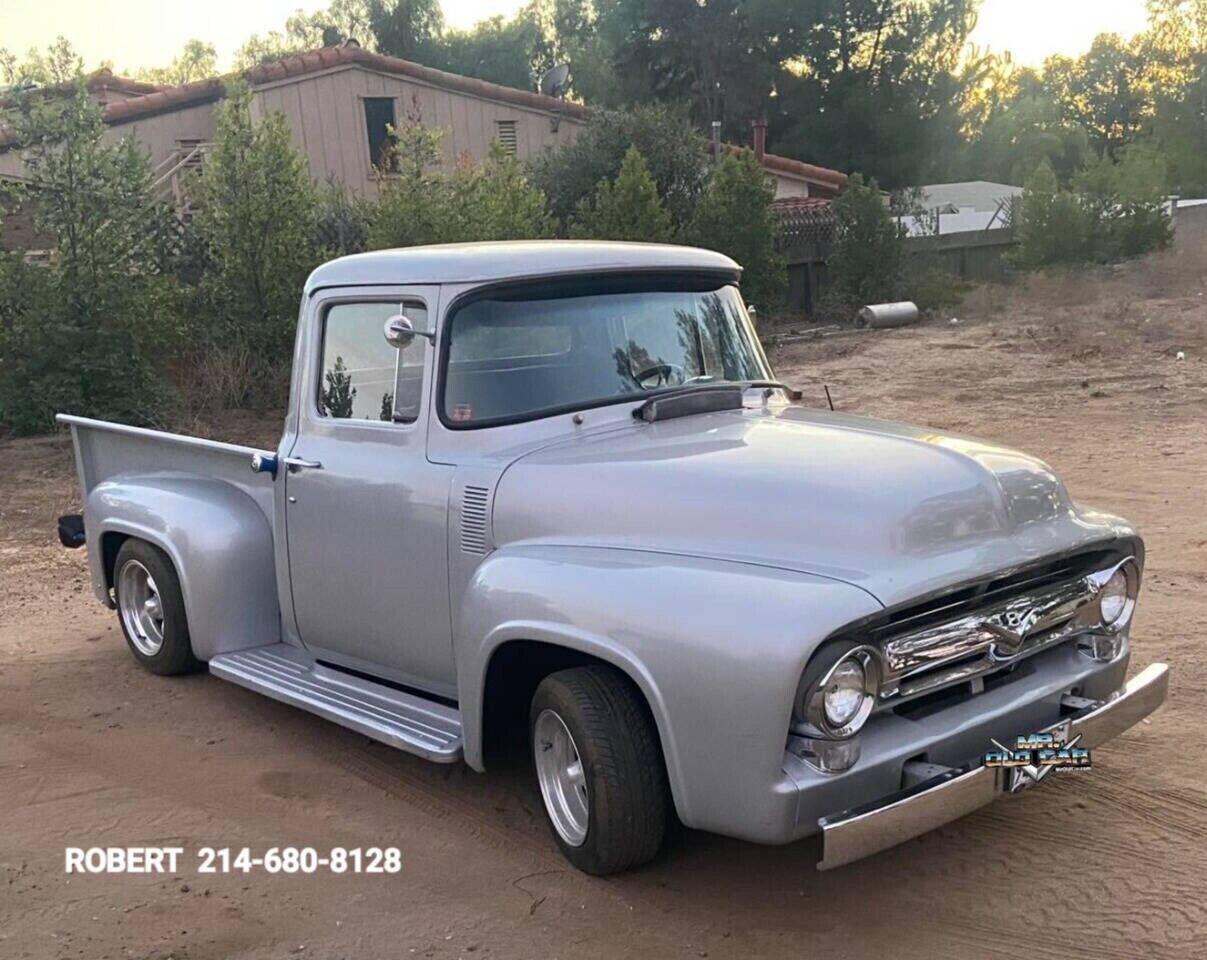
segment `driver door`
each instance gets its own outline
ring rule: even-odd
[[[438,287],[395,287],[363,292],[320,295],[312,305],[310,357],[315,358],[299,389],[296,439],[285,464],[287,542],[295,622],[302,642],[321,660],[444,695],[455,691],[448,598],[446,511],[451,468],[430,463],[426,456],[427,413],[435,359],[431,343],[418,336],[402,351],[389,345],[382,334],[385,320],[403,312],[420,332],[431,329]]]

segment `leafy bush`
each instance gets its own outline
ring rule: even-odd
[[[570,236],[585,239],[666,242],[671,239],[673,231],[670,217],[660,199],[655,182],[644,159],[636,147],[630,146],[624,157],[620,171],[615,181],[600,180],[593,200],[582,199],[570,228]]]
[[[891,301],[899,298],[903,287],[904,265],[904,239],[901,227],[894,221],[874,179],[866,183],[859,174],[851,175],[844,192],[834,201],[835,241],[829,262],[830,275],[835,296],[849,306]]]
[[[1025,183],[1019,220],[1015,228],[1019,245],[1012,258],[1017,265],[1026,268],[1035,268],[1054,264],[1084,262],[1089,259],[1092,219],[1078,196],[1060,188],[1051,165],[1044,159]]]
[[[56,256],[48,266],[25,265],[17,254],[0,261],[0,420],[22,434],[50,428],[55,413],[63,411],[141,423],[154,422],[168,395],[160,370],[151,363],[171,341],[174,330],[167,307],[171,294],[166,281],[146,266],[158,257],[153,247],[165,210],[154,200],[150,167],[140,147],[129,137],[115,144],[104,143],[104,127],[98,107],[78,76],[72,95],[52,101],[32,94],[16,112],[16,134],[26,146],[27,203],[32,206],[36,230],[55,242]]]
[[[961,279],[948,270],[921,257],[910,257],[906,265],[899,298],[914,302],[923,315],[949,311],[961,303],[965,296],[972,288],[972,284]]]
[[[1172,229],[1166,207],[1167,164],[1162,156],[1147,146],[1132,145],[1119,151],[1117,160],[1105,155],[1090,164],[1074,178],[1072,189],[1061,189],[1050,165],[1043,161],[1025,184],[1018,232],[1019,246],[1013,259],[1020,267],[1035,268],[1051,265],[1115,261],[1166,247],[1172,241]]]
[[[484,163],[476,163],[467,156],[462,156],[448,182],[447,228],[449,241],[475,241],[537,239],[552,237],[555,226],[548,213],[546,197],[530,180],[517,159],[494,140]]]
[[[370,214],[366,242],[369,249],[400,247],[439,242],[446,227],[444,206],[447,202],[446,179],[439,171],[443,130],[426,128],[408,119],[393,132],[386,167],[392,171],[390,177],[379,176],[379,197]]]
[[[299,295],[307,275],[323,258],[315,237],[317,198],[305,159],[294,149],[285,117],[276,113],[254,122],[250,113],[250,91],[242,85],[230,89],[226,100],[217,107],[215,140],[199,179],[197,228],[213,260],[202,282],[202,302],[197,333],[204,342],[220,347],[247,348],[271,367],[287,361],[292,351]]]
[[[479,164],[464,156],[450,175],[439,170],[441,129],[428,129],[408,120],[395,132],[392,157],[393,174],[380,180],[378,201],[370,214],[367,239],[369,249],[479,240],[533,239],[552,236],[553,230],[544,195],[529,181],[521,165],[495,141],[486,160]]]
[[[624,111],[594,110],[586,127],[571,144],[550,151],[532,164],[532,181],[548,198],[551,212],[564,230],[574,219],[580,203],[593,197],[600,182],[617,178],[629,147],[636,147],[644,159],[674,226],[680,230],[689,223],[710,176],[709,145],[684,114],[666,106],[650,106]]]
[[[314,226],[313,242],[321,252],[324,259],[363,252],[368,248],[368,223],[371,213],[371,204],[362,197],[349,194],[345,187],[337,182],[329,180],[318,192]]]
[[[1168,165],[1163,155],[1148,145],[1132,145],[1119,151],[1115,161],[1106,156],[1088,166],[1075,178],[1074,189],[1081,197],[1091,224],[1087,254],[1092,260],[1107,261],[1132,257],[1168,246],[1172,239],[1172,228],[1166,206]]]
[[[727,154],[713,170],[686,232],[686,237],[694,244],[726,254],[743,266],[742,284],[745,300],[756,305],[766,314],[782,305],[787,287],[786,259],[776,251],[775,242],[781,224],[772,206],[775,193],[774,181],[763,171],[752,151],[739,150]]]

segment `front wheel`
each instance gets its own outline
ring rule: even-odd
[[[530,714],[531,745],[538,782],[554,838],[563,854],[576,867],[588,873],[605,876],[652,860],[661,849],[668,810],[666,777],[656,731],[641,695],[625,676],[611,666],[599,665],[559,671],[545,678],[534,693]]]
[[[164,552],[147,542],[132,538],[121,544],[114,566],[115,598],[121,626],[131,652],[146,669],[159,675],[170,675],[194,671],[203,665],[193,655],[179,578],[169,558]]]

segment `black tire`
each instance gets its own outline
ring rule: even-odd
[[[578,845],[569,844],[557,830],[546,803],[546,813],[555,842],[565,857],[577,868],[595,876],[611,874],[651,861],[661,850],[669,808],[669,790],[657,732],[642,695],[628,678],[616,669],[602,664],[565,670],[547,676],[539,685],[532,699],[529,722],[530,742],[533,758],[543,745],[536,743],[537,718],[546,710],[555,713],[569,731],[583,767],[587,792],[587,827],[585,839]]]
[[[130,538],[123,542],[115,561],[113,578],[115,598],[118,605],[118,619],[130,650],[137,661],[150,672],[160,675],[174,675],[196,671],[204,665],[193,654],[180,582],[172,563],[164,552],[146,541]],[[162,608],[162,643],[156,653],[149,654],[140,649],[132,636],[122,615],[122,600],[120,593],[124,568],[131,563],[139,564],[149,573],[155,584]]]

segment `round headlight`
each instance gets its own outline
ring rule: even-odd
[[[1123,569],[1117,569],[1101,590],[1099,596],[1099,605],[1102,622],[1106,625],[1113,625],[1122,617],[1128,605],[1129,595],[1127,577]]]
[[[880,681],[880,664],[878,652],[869,645],[836,649],[832,647],[817,654],[804,671],[799,687],[794,731],[799,735],[830,740],[841,740],[852,736],[860,730],[875,707]]]
[[[834,728],[844,727],[854,719],[858,713],[866,695],[866,673],[862,664],[856,659],[844,659],[837,664],[831,673],[822,694],[824,711],[827,722]]]
[[[1140,582],[1139,566],[1132,560],[1128,560],[1115,569],[1099,590],[1097,597],[1097,610],[1099,621],[1102,627],[1114,632],[1122,631],[1130,621],[1134,613]]]

